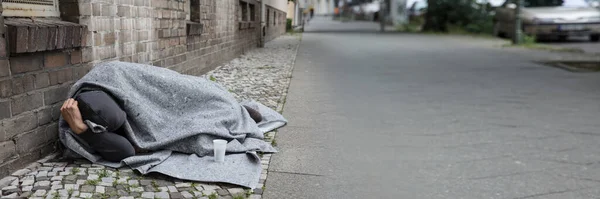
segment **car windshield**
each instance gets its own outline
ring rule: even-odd
[[[525,7],[587,7],[590,5],[584,0],[525,0]]]

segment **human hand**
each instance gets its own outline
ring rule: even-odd
[[[63,103],[63,105],[60,110],[63,118],[69,125],[73,132],[77,134],[80,134],[84,132],[88,129],[87,125],[84,123],[79,109],[78,106],[78,102],[72,98],[70,98]]]

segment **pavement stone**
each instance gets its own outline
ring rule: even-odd
[[[156,198],[163,199],[169,199],[170,197],[169,193],[167,192],[157,192],[154,197]]]
[[[140,185],[138,180],[129,180],[128,183],[130,186],[139,186]]]
[[[82,198],[90,198],[94,195],[91,193],[87,193],[83,192],[79,194],[79,197]]]
[[[29,192],[33,190],[33,186],[23,186],[21,190],[24,192]]]
[[[174,186],[177,188],[182,188],[191,187],[191,183],[178,183]]]
[[[18,194],[17,193],[13,193],[5,196],[2,196],[2,198],[17,198],[18,196]]]
[[[174,186],[169,186],[167,187],[169,191],[170,192],[178,192],[177,188]]]
[[[219,189],[215,191],[217,192],[217,194],[222,196],[229,195],[229,192],[225,189]]]
[[[29,191],[24,191],[23,193],[18,196],[21,198],[30,198],[33,194],[33,192]]]
[[[99,178],[99,176],[94,174],[87,176],[87,180],[98,180]]]
[[[179,192],[171,192],[169,193],[170,197],[170,198],[175,199],[182,199],[183,197],[181,193]]]
[[[166,187],[158,187],[158,190],[161,192],[167,192],[170,190]]]
[[[34,192],[33,196],[42,197],[46,195],[47,191],[45,190],[38,190]]]
[[[95,188],[95,186],[91,185],[84,185],[78,190],[82,192],[87,192],[89,193],[94,192]]]
[[[190,198],[194,198],[194,195],[187,191],[183,191],[182,193],[181,191],[181,195],[185,198],[187,199]]]
[[[51,190],[56,190],[64,188],[63,187],[63,185],[61,184],[56,184],[58,185],[53,185],[51,186]]]
[[[5,194],[3,195],[14,193],[19,191],[18,187],[16,186],[6,186],[8,187],[3,187],[2,190],[2,194]]]
[[[244,193],[245,191],[244,189],[240,188],[229,188],[231,189],[227,189],[230,194],[234,195],[240,193]]]
[[[206,190],[213,190],[220,189],[220,188],[219,186],[211,185],[202,185],[203,189]]]
[[[79,190],[79,185],[77,184],[65,184],[64,187],[64,189],[69,190]]]
[[[154,192],[143,192],[141,196],[143,198],[148,198],[153,199],[154,197]]]
[[[21,176],[25,175],[31,171],[32,170],[28,169],[24,168],[25,169],[20,169],[16,171],[11,174],[13,176]]]
[[[140,184],[141,186],[145,186],[152,185],[152,180],[140,180]]]
[[[144,188],[142,187],[131,187],[129,188],[130,192],[144,192]]]
[[[95,192],[97,193],[101,193],[101,194],[105,193],[105,187],[103,186],[96,186]]]
[[[247,198],[249,199],[261,199],[262,197],[262,195],[257,195],[253,194],[254,195],[250,195],[250,197]]]
[[[51,181],[62,181],[63,180],[63,176],[55,176],[51,178]]]

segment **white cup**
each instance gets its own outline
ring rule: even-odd
[[[214,140],[213,139],[214,151],[214,158],[215,162],[224,162],[227,142],[226,140],[218,139]]]

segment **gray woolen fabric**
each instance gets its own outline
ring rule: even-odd
[[[82,90],[102,90],[111,94],[127,114],[127,120],[124,125],[125,134],[134,145],[143,149],[154,151],[150,154],[131,156],[118,163],[103,160],[90,149],[88,144],[80,139],[76,139],[65,121],[61,118],[59,122],[59,138],[66,148],[65,157],[82,157],[94,162],[112,167],[121,167],[127,165],[143,173],[156,172],[187,180],[218,182],[225,182],[253,188],[257,185],[261,170],[260,160],[254,151],[270,153],[277,151],[263,139],[264,128],[260,128],[250,117],[248,113],[227,90],[218,84],[199,77],[183,75],[171,70],[147,65],[119,62],[108,62],[97,65],[71,88],[69,96],[74,96]],[[246,102],[253,107],[261,107],[257,110],[263,115],[262,124],[277,124],[282,127],[287,121],[278,113],[256,102]],[[228,139],[226,163],[216,163],[212,159],[214,139]],[[275,119],[281,121],[269,121]]]

